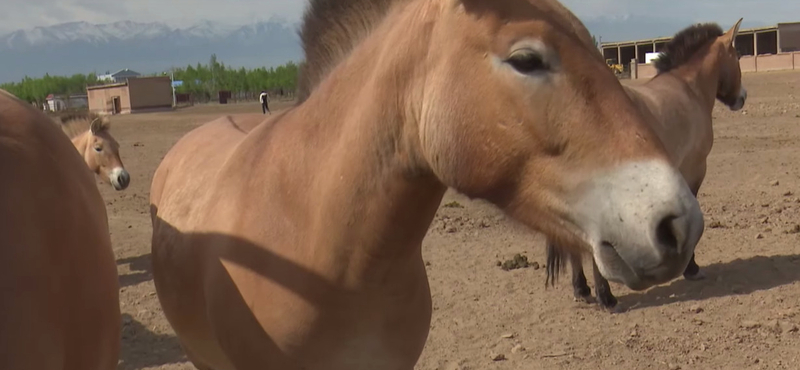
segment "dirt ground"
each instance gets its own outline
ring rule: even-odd
[[[715,112],[715,145],[709,161],[708,175],[699,198],[706,217],[706,231],[698,247],[697,260],[708,276],[704,282],[689,282],[681,278],[641,293],[612,284],[623,312],[611,314],[591,305],[573,302],[568,274],[554,288],[544,289],[545,269],[532,267],[505,272],[496,263],[520,253],[543,266],[543,240],[508,220],[490,205],[448,193],[423,245],[433,295],[434,311],[429,339],[416,370],[527,369],[800,369],[800,193],[800,72],[774,72],[743,76],[750,97],[743,111],[734,113],[717,104]],[[183,133],[220,115],[235,112],[261,112],[257,104],[196,106],[175,112],[113,117],[113,132],[122,145],[123,159],[132,176],[132,184],[125,192],[116,192],[106,185],[101,187],[108,209],[120,277],[123,318],[123,345],[119,369],[195,369],[185,358],[159,306],[153,285],[150,264],[150,223],[148,213],[148,194],[152,174],[162,157]]]

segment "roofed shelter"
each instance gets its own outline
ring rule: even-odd
[[[173,109],[172,82],[170,76],[158,76],[156,77],[141,77],[128,79],[124,82],[93,86],[87,87],[87,92],[90,111],[99,114],[124,114],[153,111],[168,110]]]
[[[741,67],[743,72],[749,72],[788,69],[800,69],[800,21],[790,23],[779,23],[773,26],[744,29],[740,29],[735,41],[735,45],[741,56]],[[626,71],[634,58],[639,65],[649,64],[648,54],[660,52],[672,37],[672,36],[630,41],[612,42],[604,42],[600,46],[605,59],[611,59],[623,65]],[[640,70],[638,78],[642,78]]]

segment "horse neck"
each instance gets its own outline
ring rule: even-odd
[[[714,42],[706,48],[702,49],[697,55],[684,65],[678,68],[674,71],[674,75],[685,82],[702,100],[703,105],[710,114],[715,104],[719,85],[721,64],[724,56],[721,44]]]
[[[283,127],[292,126],[301,133],[310,153],[316,185],[312,192],[319,226],[326,230],[339,230],[337,235],[326,234],[322,245],[331,245],[332,250],[353,252],[341,254],[347,256],[368,256],[354,261],[348,261],[348,274],[361,275],[381,266],[376,260],[395,260],[402,255],[419,257],[421,243],[434,216],[446,188],[432,173],[422,158],[416,118],[420,110],[423,73],[420,67],[427,54],[426,29],[403,22],[404,26],[381,25],[320,83],[307,100],[290,112]],[[402,15],[394,15],[386,23],[408,19]]]
[[[87,131],[70,138],[73,145],[80,154],[83,157],[87,149],[89,142],[89,131]]]

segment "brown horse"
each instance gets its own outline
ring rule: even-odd
[[[78,370],[111,370],[117,367],[121,337],[121,319],[118,294],[118,276],[110,239],[105,206],[92,175],[69,141],[44,113],[0,90],[0,214],[0,297],[0,363],[3,369]]]
[[[655,116],[659,120],[651,121],[652,127],[666,147],[673,164],[677,167],[696,196],[705,177],[707,159],[713,144],[712,110],[717,99],[734,111],[739,110],[744,106],[747,96],[746,89],[742,86],[739,56],[734,44],[742,18],[726,33],[716,24],[699,24],[686,28],[675,35],[655,62],[658,75],[642,85],[625,86],[626,90],[638,108]],[[576,299],[588,301],[591,295],[583,269],[580,253],[573,249],[560,248],[555,242],[547,241],[547,283],[553,284],[568,258],[571,262],[573,292]],[[597,301],[604,307],[612,308],[617,304],[601,266],[594,262],[593,267]],[[684,278],[691,280],[703,279],[704,275],[694,260],[694,253],[684,273]]]
[[[110,183],[117,191],[126,189],[130,183],[130,177],[121,160],[119,150],[119,144],[109,132],[110,124],[108,118],[91,113],[80,112],[61,116],[57,121],[61,123],[62,130],[70,139],[75,147],[82,156],[90,170],[100,177],[106,183]]]
[[[702,213],[688,186],[675,168],[644,115],[638,111],[598,53],[586,28],[555,0],[311,0],[301,33],[306,54],[300,104],[261,122],[252,117],[223,117],[191,131],[174,145],[155,172],[151,190],[153,274],[159,300],[187,355],[199,369],[257,369],[308,370],[413,369],[427,338],[433,308],[420,246],[447,188],[491,202],[522,223],[568,245],[594,251],[608,275],[637,290],[676,278],[684,270],[703,231]]]

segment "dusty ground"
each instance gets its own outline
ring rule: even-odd
[[[527,268],[504,272],[496,263],[520,253],[543,265],[543,239],[520,229],[488,205],[448,194],[427,238],[424,247],[435,307],[429,339],[417,370],[512,369],[800,369],[800,226],[800,73],[784,72],[744,76],[750,96],[744,112],[733,113],[718,105],[715,114],[716,140],[706,181],[699,195],[708,225],[696,258],[710,278],[702,282],[680,280],[639,293],[612,284],[625,312],[610,314],[593,306],[573,302],[568,278],[563,279],[554,290],[544,288],[544,269]],[[113,132],[122,144],[123,158],[133,178],[129,190],[115,193],[109,186],[101,188],[107,203],[120,275],[124,333],[120,369],[195,369],[185,359],[159,307],[150,272],[150,225],[148,215],[148,191],[153,171],[170,146],[187,130],[227,112],[260,112],[258,104],[194,107],[177,112],[115,117]],[[505,360],[492,361],[500,353]]]

